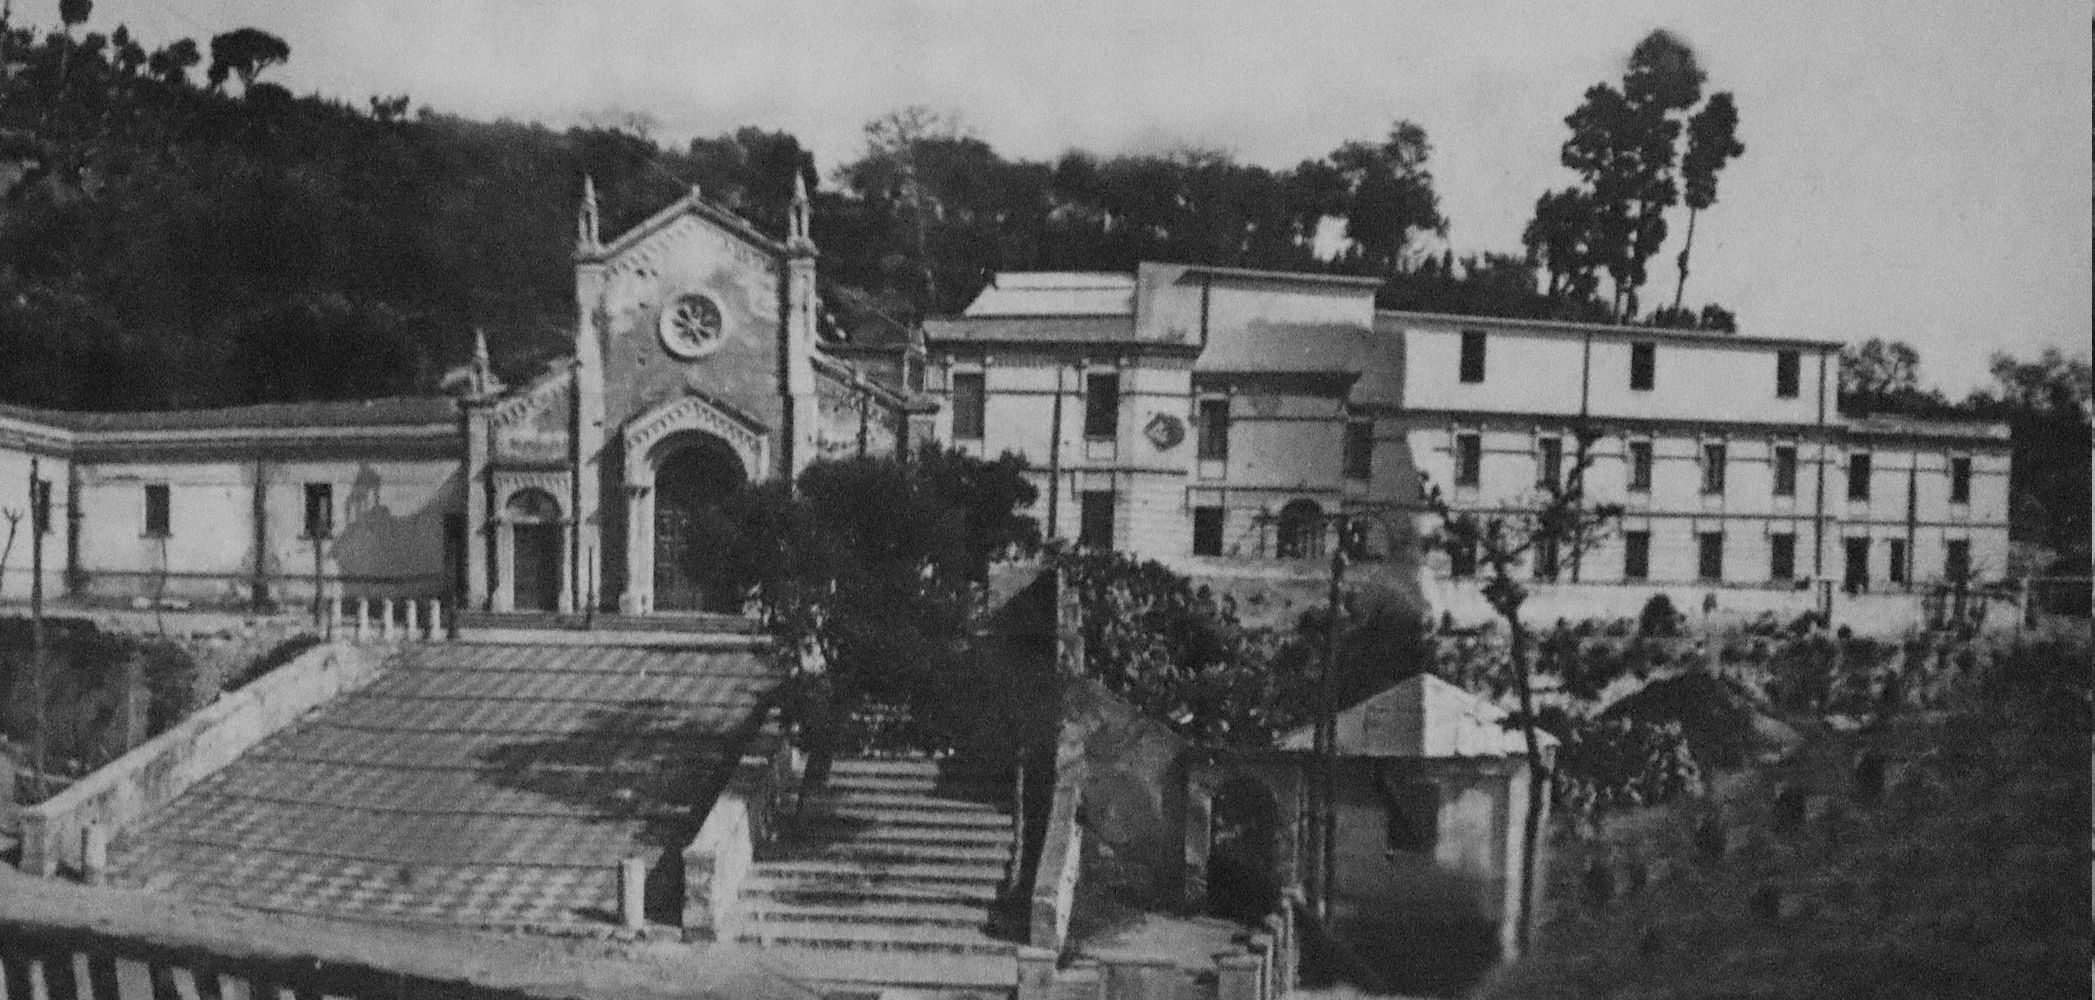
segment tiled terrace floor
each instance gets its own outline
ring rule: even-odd
[[[262,910],[484,926],[556,928],[615,922],[618,861],[640,854],[658,874],[694,832],[742,748],[762,700],[776,681],[762,653],[749,648],[696,649],[511,645],[408,646],[376,681],[262,743],[119,838],[112,861],[119,883]],[[649,880],[650,909],[668,917],[678,892],[673,867]]]

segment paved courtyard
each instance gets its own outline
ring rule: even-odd
[[[112,861],[118,883],[261,910],[511,928],[575,928],[615,922],[618,862],[635,855],[648,858],[650,913],[668,916],[676,904],[680,867],[672,863],[716,796],[776,676],[752,643],[729,643],[694,649],[515,645],[429,645],[400,651],[377,680],[264,742],[118,838]]]

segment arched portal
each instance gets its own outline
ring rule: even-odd
[[[525,488],[511,495],[505,506],[505,516],[511,530],[512,607],[520,611],[559,611],[564,573],[564,528],[560,504],[550,493],[536,488]]]
[[[1207,891],[1209,911],[1217,915],[1255,922],[1274,910],[1280,894],[1278,835],[1280,815],[1272,793],[1262,782],[1241,775],[1216,788],[1210,809]]]
[[[712,611],[731,612],[739,610],[739,596],[720,582],[720,575],[709,571],[709,550],[722,540],[719,505],[748,481],[748,471],[734,449],[723,439],[705,432],[689,431],[668,436],[654,451],[653,558],[654,609],[661,610]]]
[[[1318,504],[1306,499],[1298,499],[1287,504],[1281,509],[1278,519],[1278,536],[1277,555],[1281,558],[1317,558],[1324,554],[1324,515]]]

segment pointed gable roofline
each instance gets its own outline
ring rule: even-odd
[[[577,248],[576,255],[577,262],[598,262],[610,259],[633,247],[688,213],[707,220],[765,253],[782,258],[791,253],[787,245],[763,233],[731,210],[704,197],[698,187],[693,186],[685,195],[598,248]]]
[[[1520,729],[1505,726],[1510,713],[1491,701],[1436,676],[1422,672],[1338,713],[1337,739],[1340,756],[1439,758],[1464,757],[1524,757],[1527,749]],[[1314,726],[1309,724],[1282,736],[1278,744],[1282,750],[1308,750],[1313,747]],[[1558,740],[1546,733],[1537,733],[1544,747],[1554,747]]]

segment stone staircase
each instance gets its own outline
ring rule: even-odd
[[[741,893],[740,942],[790,954],[792,966],[827,982],[929,988],[1010,985],[1015,977],[1015,943],[990,935],[997,900],[1014,861],[1015,843],[1008,777],[923,757],[838,759],[822,790],[809,794],[806,811],[786,822],[779,840],[761,851]]]

